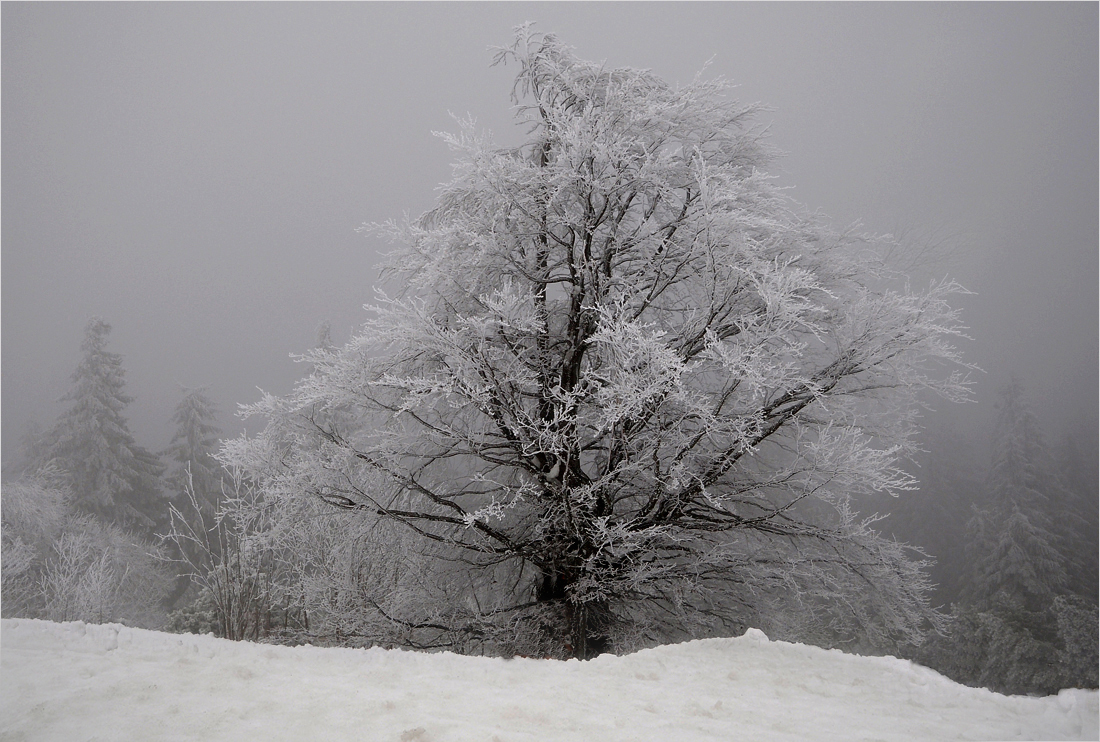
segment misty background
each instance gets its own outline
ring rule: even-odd
[[[740,99],[768,103],[771,143],[787,153],[774,172],[797,200],[845,225],[859,219],[868,231],[903,233],[909,245],[938,247],[917,272],[916,281],[949,274],[975,293],[958,299],[974,340],[964,343],[966,359],[981,366],[974,405],[936,410],[928,422],[955,426],[984,454],[997,390],[1014,373],[1049,437],[1076,429],[1093,445],[1098,421],[1097,4],[596,3],[140,4],[6,3],[2,7],[2,441],[4,462],[16,455],[20,436],[31,422],[47,429],[63,410],[86,321],[96,314],[114,326],[107,349],[122,354],[131,405],[125,410],[137,442],[155,451],[168,444],[181,387],[205,386],[220,406],[223,433],[234,436],[246,427],[232,413],[264,391],[283,395],[307,371],[289,358],[315,344],[319,324],[327,321],[340,344],[364,321],[384,243],[355,231],[362,223],[419,214],[432,206],[436,185],[449,178],[451,152],[432,132],[457,129],[449,114],[471,115],[503,145],[520,141],[509,98],[514,68],[492,68],[490,46],[510,44],[512,27],[529,19],[575,47],[579,57],[651,70],[672,83],[687,83],[701,68],[739,84]]]

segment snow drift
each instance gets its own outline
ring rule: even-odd
[[[327,740],[392,740],[396,742],[606,740],[915,740],[1096,739],[1098,735],[1098,692],[1070,689],[1048,698],[1010,697],[961,686],[926,668],[891,657],[861,657],[799,644],[770,641],[756,629],[739,638],[703,640],[584,662],[482,658],[388,650],[274,646],[141,630],[123,626],[7,619],[0,622],[0,740]]]

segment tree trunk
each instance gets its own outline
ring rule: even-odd
[[[576,580],[575,576],[559,573],[545,574],[535,596],[541,602],[559,604],[562,609],[562,625],[560,629],[560,639],[563,640],[565,653],[570,657],[583,660],[591,659],[608,651],[609,643],[607,632],[610,617],[609,607],[605,601],[576,602],[568,597],[568,587]]]

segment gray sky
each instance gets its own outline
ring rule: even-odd
[[[418,214],[431,206],[435,186],[449,176],[450,151],[430,132],[455,129],[447,112],[472,115],[503,142],[517,140],[509,101],[513,68],[490,68],[490,46],[510,43],[512,27],[528,19],[573,45],[582,58],[651,69],[671,82],[686,82],[703,66],[740,84],[739,98],[768,103],[773,143],[789,154],[778,166],[797,199],[845,224],[860,218],[869,230],[939,235],[962,248],[937,267],[979,293],[960,301],[975,339],[965,345],[969,358],[990,372],[979,379],[979,403],[952,414],[987,420],[996,387],[1016,372],[1052,436],[1070,421],[1097,426],[1098,148],[1098,4],[594,3],[414,4],[24,3],[2,4],[2,444],[8,460],[28,419],[49,427],[62,410],[87,317],[99,314],[114,326],[109,347],[125,356],[131,427],[140,443],[155,451],[167,444],[180,387],[206,385],[223,409],[226,434],[242,430],[230,412],[264,390],[284,394],[305,370],[288,359],[313,344],[318,323],[329,320],[340,343],[364,320],[381,244],[354,231],[361,223]]]

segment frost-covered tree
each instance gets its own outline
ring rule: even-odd
[[[3,616],[38,618],[59,621],[79,620],[95,622],[119,621],[144,628],[160,628],[167,617],[162,602],[170,579],[159,562],[158,548],[115,525],[88,514],[74,512],[65,473],[51,465],[4,484],[2,518],[2,560]]]
[[[393,298],[381,296],[362,332],[342,348],[314,350],[305,357],[314,369],[286,398],[267,396],[248,410],[269,420],[262,435],[227,442],[223,457],[261,482],[270,497],[307,497],[396,522],[449,551],[471,577],[467,605],[476,618],[538,623],[556,654],[583,657],[634,643],[721,632],[799,615],[841,637],[919,641],[922,624],[939,619],[927,606],[920,556],[881,536],[856,509],[860,496],[913,488],[897,461],[911,452],[916,395],[929,390],[955,401],[967,398],[966,373],[951,342],[963,329],[947,299],[961,289],[948,281],[914,293],[880,260],[882,243],[807,217],[763,171],[773,158],[752,118],[761,108],[727,99],[728,83],[700,78],[677,90],[647,71],[605,68],[576,58],[557,38],[524,30],[498,60],[519,67],[513,94],[530,133],[519,148],[497,149],[467,121],[448,141],[459,161],[435,208],[415,221],[378,227],[397,243],[389,274],[401,291]]]
[[[158,458],[135,442],[123,413],[132,398],[125,394],[124,372],[121,356],[106,349],[111,326],[99,318],[92,318],[86,326],[82,346],[83,357],[72,377],[73,389],[62,399],[72,403],[49,434],[50,455],[68,474],[76,508],[121,525],[149,533],[167,514],[158,481],[163,469]]]
[[[992,461],[983,486],[975,489],[964,554],[967,558],[956,581],[962,587],[955,603],[950,634],[923,645],[914,658],[958,681],[1006,693],[1053,693],[1064,687],[1096,687],[1097,607],[1095,585],[1095,533],[1085,526],[1089,508],[1095,513],[1095,483],[1088,485],[1094,493],[1088,506],[1074,494],[1072,483],[1077,480],[1072,449],[1056,465],[1036,419],[1026,403],[1022,385],[1015,379],[1000,390],[994,431]]]
[[[993,456],[985,487],[985,503],[975,513],[971,527],[974,538],[972,543],[974,583],[971,600],[988,606],[999,596],[1016,600],[1029,611],[1041,610],[1061,591],[1066,581],[1065,562],[1063,550],[1064,532],[1055,529],[1053,518],[1055,506],[1061,498],[1060,486],[1040,426],[1025,401],[1022,385],[1015,378],[999,391],[998,412],[994,436]]]
[[[212,517],[221,494],[222,466],[214,457],[218,450],[221,431],[215,423],[218,410],[204,388],[184,389],[184,395],[175,409],[172,420],[176,427],[170,445],[164,453],[173,463],[168,475],[169,485],[173,495],[182,494],[188,485],[192,486],[204,513]]]

